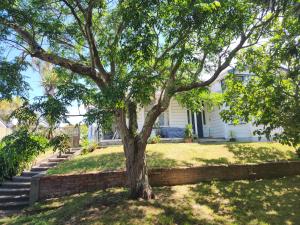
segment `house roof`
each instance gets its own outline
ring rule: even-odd
[[[2,126],[6,128],[7,128],[7,126],[5,122],[0,119],[0,126]]]

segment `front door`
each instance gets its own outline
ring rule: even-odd
[[[196,114],[197,124],[197,128],[198,138],[203,138],[203,126],[202,117],[202,113],[200,112]]]

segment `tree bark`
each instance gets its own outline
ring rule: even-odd
[[[151,187],[149,183],[147,163],[146,162],[146,156],[145,151],[146,147],[146,143],[142,143],[138,138],[133,139],[131,138],[124,142],[124,148],[126,156],[126,167],[128,182],[130,190],[130,197],[134,199],[142,198],[146,200],[153,199],[154,195]]]
[[[126,112],[123,110],[119,110],[116,114],[116,119],[118,127],[119,132],[122,139],[126,161],[126,170],[129,188],[130,190],[130,197],[134,199],[142,198],[146,200],[153,199],[154,195],[151,187],[149,183],[148,172],[146,160],[146,156],[145,152],[148,138],[143,139],[134,131],[137,123],[136,118],[136,113],[131,113],[129,121],[129,129],[126,123]],[[130,106],[133,112],[137,109],[134,107]]]

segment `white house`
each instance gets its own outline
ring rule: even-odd
[[[0,119],[0,140],[4,137],[10,134],[11,134],[12,130],[12,129],[7,126],[5,122]]]
[[[180,105],[175,99],[172,99],[169,107],[165,112],[161,114],[158,120],[160,127],[166,128],[179,128],[184,129],[187,124],[190,123],[192,124],[195,135],[199,138],[219,138],[223,139],[228,140],[233,137],[241,141],[258,141],[260,137],[253,135],[253,131],[258,128],[249,123],[241,123],[237,125],[226,123],[221,119],[220,113],[224,106],[217,106],[212,109],[214,110],[208,110],[204,105],[204,110],[199,113],[193,113],[188,110]],[[224,83],[224,79],[227,74],[233,71],[227,70],[223,72],[213,84],[211,84],[210,89],[213,92],[222,92],[222,87]],[[146,113],[147,115],[148,107],[146,107],[141,109],[138,113],[138,125],[140,130],[142,127]],[[236,73],[239,79],[246,80],[250,75],[247,73]],[[260,140],[266,140],[263,136]]]
[[[158,121],[160,134],[162,138],[174,138],[183,137],[184,129],[188,123],[192,124],[194,133],[199,138],[213,138],[229,140],[232,137],[240,141],[251,141],[266,140],[264,137],[260,138],[257,136],[253,135],[253,131],[258,128],[249,123],[241,123],[237,125],[226,123],[221,119],[220,113],[224,106],[217,106],[212,109],[214,110],[208,110],[204,105],[204,109],[198,113],[194,113],[183,107],[173,98],[170,103],[169,108],[159,116]],[[217,92],[221,93],[223,89],[224,81],[225,76],[233,70],[227,69],[221,74],[215,82],[210,85],[210,90],[213,92]],[[145,117],[152,106],[150,105],[142,108],[138,112],[138,127],[141,131]],[[245,80],[252,76],[248,73],[239,73],[235,71],[236,76],[240,79]],[[117,138],[119,136],[115,133],[104,137],[107,139]]]

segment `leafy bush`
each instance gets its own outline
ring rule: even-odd
[[[148,142],[151,144],[155,144],[160,143],[161,139],[160,140],[160,135],[156,135],[152,137],[150,137]]]
[[[98,146],[99,145],[95,142],[94,141],[90,142],[86,139],[85,138],[82,142],[82,148],[83,146],[82,154],[86,154],[94,151]]]
[[[61,153],[63,153],[67,152],[70,148],[71,147],[70,138],[67,134],[59,134],[50,140],[50,145],[53,146],[53,150],[54,152],[58,150],[59,151],[59,155],[61,155]]]
[[[299,146],[296,150],[296,153],[299,158],[300,158],[300,148]]]
[[[185,128],[185,138],[193,138],[193,131],[192,124],[187,124]]]
[[[88,126],[86,124],[82,124],[81,126],[80,124],[80,143],[82,146],[84,142],[88,140]]]
[[[40,153],[45,152],[45,150],[48,146],[48,142],[46,138],[30,133],[25,129],[21,129],[5,137],[4,137],[0,143],[0,182],[7,178],[11,178],[11,177],[16,175],[21,172],[30,165],[30,164]]]

